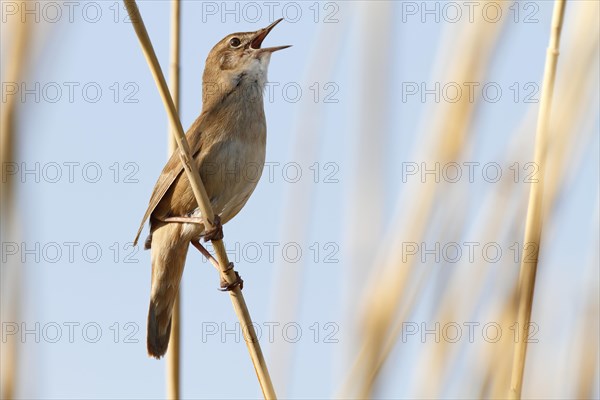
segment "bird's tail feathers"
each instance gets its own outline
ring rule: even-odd
[[[152,277],[151,296],[148,315],[147,334],[147,348],[149,355],[158,359],[166,353],[170,336],[172,311],[179,288],[189,245],[189,241],[182,237],[182,224],[165,224],[155,230],[152,234],[152,246],[151,250],[152,268]]]

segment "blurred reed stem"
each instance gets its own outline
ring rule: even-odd
[[[26,17],[24,21],[13,18],[4,28],[6,34],[1,38],[4,43],[8,36],[12,42],[9,47],[8,55],[3,61],[2,69],[5,74],[2,76],[3,92],[5,83],[20,84],[24,79],[28,66],[33,26]],[[11,260],[3,264],[0,273],[0,315],[2,315],[2,326],[9,321],[15,322],[20,319],[21,301],[24,291],[22,280],[22,272],[23,264]],[[17,115],[20,108],[20,96],[10,95],[0,103],[0,164],[3,169],[15,160],[16,144],[18,139]],[[0,233],[3,242],[14,241],[19,237],[18,215],[15,205],[14,174],[3,174],[0,193]],[[11,337],[0,342],[0,398],[8,400],[15,398],[15,390],[19,361],[19,342],[18,337]],[[25,8],[28,1],[21,3]]]
[[[391,120],[394,110],[389,100],[394,90],[390,84],[393,80],[395,71],[394,58],[390,57],[389,38],[393,37],[399,40],[394,33],[394,2],[356,2],[360,42],[356,43],[362,51],[354,55],[359,66],[356,79],[358,94],[357,112],[353,119],[358,133],[353,148],[355,164],[353,168],[354,183],[350,188],[346,220],[344,243],[348,250],[345,256],[350,262],[350,271],[345,273],[348,278],[344,300],[353,317],[361,299],[357,294],[364,290],[364,285],[372,271],[365,267],[373,263],[373,249],[377,249],[381,242],[386,221],[385,200],[386,186],[383,178],[387,173],[386,169],[389,144],[391,137]],[[352,349],[360,347],[361,336],[356,334],[350,345]],[[368,369],[369,380],[378,374],[379,370],[376,366]]]
[[[365,328],[362,346],[346,382],[342,397],[355,396],[353,388],[358,387],[358,396],[362,398],[372,397],[376,382],[383,365],[397,341],[399,330],[394,321],[402,321],[411,311],[416,302],[406,299],[409,283],[414,275],[422,272],[414,266],[414,256],[407,260],[402,256],[402,243],[410,242],[421,243],[426,235],[435,204],[438,199],[438,184],[428,180],[415,187],[407,187],[404,193],[409,193],[407,202],[398,201],[398,210],[390,227],[399,227],[383,245],[374,261],[373,284],[368,291],[361,325]],[[447,54],[439,54],[441,70],[446,81],[467,82],[480,81],[489,64],[490,55],[503,24],[490,24],[479,20],[464,29],[458,39],[453,35],[445,35],[453,45],[448,47],[440,46]],[[425,116],[422,129],[427,136],[429,148],[427,153],[417,155],[418,159],[444,164],[457,160],[467,143],[469,129],[477,102],[469,101],[464,96],[455,103],[436,104]],[[449,53],[448,48],[461,49],[461,54]],[[448,66],[448,59],[454,62]],[[408,309],[405,304],[412,305]],[[429,268],[425,273],[431,273]]]
[[[313,204],[316,186],[310,181],[302,179],[289,187],[280,219],[282,228],[281,240],[301,243],[308,242],[312,220],[311,216],[314,210]],[[326,109],[319,103],[311,101],[300,101],[298,105],[298,113],[293,124],[293,153],[291,159],[303,166],[313,164],[318,158],[320,148],[325,132],[323,132],[322,123],[326,115]],[[304,276],[310,268],[307,262],[290,262],[284,258],[275,270],[273,289],[273,321],[297,321],[303,292]],[[317,34],[304,82],[331,82],[336,61],[339,56],[336,52],[340,52],[344,32],[332,24],[320,24],[320,30]],[[292,346],[285,341],[275,341],[270,347],[273,370],[273,378],[280,390],[282,397],[287,395],[281,391],[289,388],[292,377],[294,352],[297,346]]]
[[[523,247],[533,245],[533,251],[523,251],[521,262],[519,282],[518,319],[517,329],[521,329],[521,334],[514,348],[511,384],[509,395],[511,399],[520,399],[521,396],[530,322],[542,229],[544,182],[546,151],[548,146],[548,126],[550,119],[560,40],[566,0],[555,0],[553,14],[549,46],[547,53],[539,110],[535,149],[535,162],[538,168],[538,182],[531,186]]]
[[[177,130],[176,138],[180,157],[202,215],[203,215],[205,228],[209,230],[213,228],[214,224],[212,220],[214,216],[206,191],[194,162],[190,154],[190,149],[186,139],[185,134],[155,52],[135,0],[124,0],[131,21],[160,93],[171,123]],[[243,332],[247,332],[248,336],[245,340],[253,364],[265,399],[274,399],[276,396],[262,351],[244,298],[241,289],[236,285],[234,289],[229,292],[232,303]],[[220,267],[223,280],[229,284],[236,282],[237,278],[233,269],[228,269],[229,263],[228,257],[222,240],[214,240],[212,244]]]

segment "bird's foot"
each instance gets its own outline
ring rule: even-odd
[[[229,283],[221,277],[220,287],[219,290],[222,291],[229,291],[233,290],[237,286],[239,286],[241,291],[243,289],[243,285],[244,281],[243,280],[237,271],[234,270],[235,275],[237,280],[233,281],[235,282]],[[234,263],[230,262],[226,270],[222,272],[226,273],[234,268]]]
[[[220,217],[216,214],[214,217],[213,223],[213,227],[209,230],[206,231],[204,235],[204,241],[206,242],[216,240],[222,240],[224,236]]]

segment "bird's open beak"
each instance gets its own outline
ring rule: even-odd
[[[272,53],[276,51],[291,47],[291,45],[278,46],[274,47],[266,48],[261,48],[261,46],[263,41],[274,27],[284,19],[280,18],[272,23],[268,26],[258,31],[256,37],[252,41],[250,47],[252,49],[259,50],[262,52],[268,52]]]

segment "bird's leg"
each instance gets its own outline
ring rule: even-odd
[[[215,214],[213,222],[213,227],[209,230],[206,231],[204,235],[204,241],[207,242],[207,241],[220,240],[224,238],[222,227],[221,220],[219,216]]]
[[[196,217],[186,216],[184,217],[175,217],[157,218],[159,221],[169,223],[173,222],[186,223],[199,224],[201,225],[205,223],[201,217]]]
[[[233,283],[229,284],[225,279],[221,278],[219,291],[229,291],[233,290],[236,286],[240,285],[240,290],[243,289],[243,280],[237,271],[234,271],[236,279]],[[193,246],[197,249],[216,267],[219,272],[221,272],[218,261],[214,258],[206,248],[197,240],[190,241]],[[231,261],[223,272],[225,274],[234,268],[234,265]]]
[[[201,254],[205,256],[215,267],[219,272],[220,270],[219,263],[202,244],[197,240],[192,240],[191,243],[195,248],[199,250]]]
[[[204,237],[204,241],[222,240],[224,236],[220,217],[215,214],[213,222],[213,226],[210,230],[205,230]],[[177,216],[175,217],[168,217],[162,218],[156,217],[159,221],[167,223],[171,223],[175,222],[180,223],[187,223],[204,225],[205,223],[202,217],[182,216]]]

